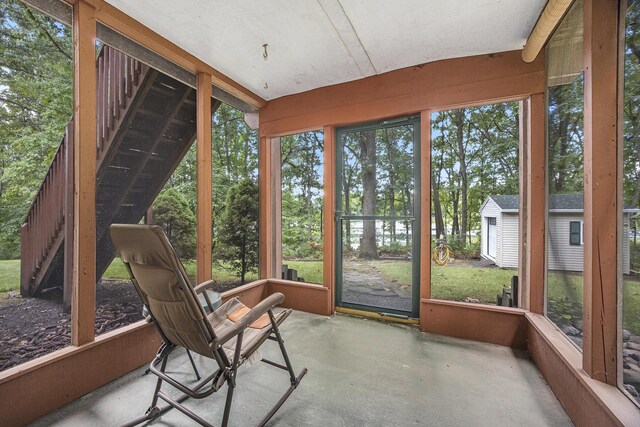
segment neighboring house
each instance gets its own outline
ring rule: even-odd
[[[584,243],[583,230],[583,211],[584,207],[582,194],[555,194],[549,196],[549,213],[547,226],[548,234],[547,250],[548,256],[548,267],[551,270],[582,271],[584,263],[583,252]],[[498,267],[507,268],[517,268],[518,264],[519,238],[519,218],[518,214],[519,202],[519,195],[506,195],[496,196],[492,195],[487,198],[480,208],[481,220],[481,257],[493,261]],[[630,271],[630,219],[638,214],[640,210],[625,207],[623,217],[623,273],[627,275]]]

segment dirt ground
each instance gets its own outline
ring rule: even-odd
[[[0,294],[0,371],[1,371],[70,345],[70,331],[71,315],[63,312],[61,289],[55,289],[38,298],[21,298],[17,292]],[[96,311],[95,334],[99,335],[141,320],[141,302],[129,280],[104,279],[96,287]],[[236,286],[232,284],[220,284],[216,290],[220,292]]]

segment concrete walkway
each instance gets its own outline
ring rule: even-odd
[[[400,310],[410,312],[412,311],[412,285],[387,278],[377,267],[384,263],[394,265],[405,270],[407,277],[411,277],[412,261],[402,260],[378,260],[344,259],[343,264],[343,276],[342,301],[356,304]]]
[[[330,318],[296,312],[283,325],[282,329],[296,372],[306,366],[310,370],[300,386],[271,421],[270,426],[559,426],[571,425],[570,420],[526,353],[499,346],[420,333],[416,328],[339,315]],[[149,404],[155,381],[152,375],[145,376],[141,368],[74,402],[39,421],[34,425],[85,426],[108,426],[119,425],[144,413]],[[275,368],[261,363],[241,369],[230,424],[236,426],[255,425],[288,385],[288,377]],[[218,393],[202,401],[190,401],[188,405],[215,425],[220,425],[225,394]],[[183,415],[174,409],[150,425],[163,426],[194,425]],[[169,363],[170,370],[193,378],[185,355],[181,355]],[[263,355],[277,360],[276,343],[268,342],[263,347]],[[197,363],[204,367],[206,360],[198,356]]]

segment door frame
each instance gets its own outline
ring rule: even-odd
[[[403,316],[418,319],[420,308],[420,258],[421,196],[421,170],[420,166],[421,152],[421,121],[420,114],[377,121],[336,128],[334,145],[335,151],[335,208],[333,221],[335,226],[335,292],[334,303],[336,308],[340,307],[357,310]],[[359,215],[358,218],[363,220],[404,220],[408,218],[412,223],[412,247],[411,252],[412,260],[412,311],[406,311],[376,306],[372,306],[342,301],[342,271],[343,265],[342,254],[342,187],[343,157],[342,134],[350,132],[398,127],[405,125],[413,125],[413,178],[414,182],[413,201],[413,213],[412,217],[375,215],[371,216]]]
[[[497,217],[486,217],[487,227],[487,257],[491,258],[495,262],[497,258],[497,240],[498,236],[497,229]],[[493,227],[494,233],[493,241],[491,239],[491,230]],[[491,253],[491,248],[493,242],[494,253]],[[492,218],[495,222],[495,224],[491,224]]]

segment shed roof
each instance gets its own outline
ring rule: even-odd
[[[572,193],[570,194],[550,194],[548,199],[550,211],[562,212],[563,211],[584,211],[584,198],[582,193]],[[485,207],[486,202],[490,199],[494,201],[502,211],[508,211],[517,212],[519,209],[519,195],[489,195],[483,204],[481,209]],[[638,209],[627,205],[623,208],[625,212],[640,212]]]

